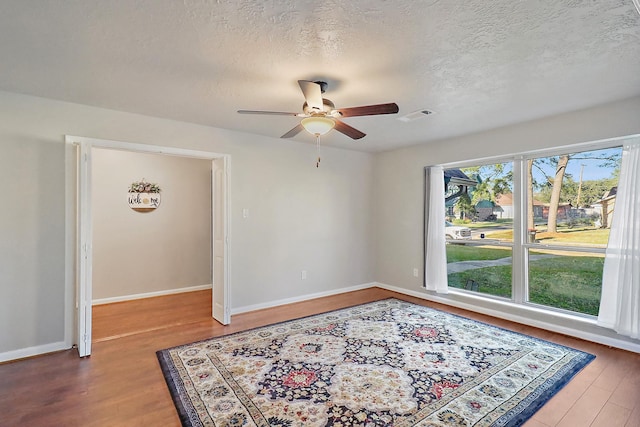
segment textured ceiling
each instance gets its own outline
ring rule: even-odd
[[[324,144],[366,151],[380,151],[483,130],[640,95],[640,16],[632,0],[463,0],[325,1],[291,0],[254,1],[242,0],[41,0],[37,1],[0,1],[0,89],[78,103],[278,137],[297,124],[297,117],[238,115],[238,108],[300,112],[304,100],[296,82],[300,79],[328,81],[327,96],[340,108],[396,101],[401,109],[399,115],[345,118],[345,122],[369,134],[357,143],[334,131],[322,138]],[[437,113],[408,123],[397,118],[426,107]],[[312,137],[303,132],[295,140],[312,143]]]

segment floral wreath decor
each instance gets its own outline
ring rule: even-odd
[[[146,182],[143,177],[142,181],[133,182],[130,186],[128,192],[128,203],[130,208],[138,212],[149,212],[159,207],[161,198],[160,195],[161,190],[158,184]]]
[[[133,182],[130,186],[128,192],[131,193],[160,193],[161,191],[159,184],[146,182],[143,177],[142,181]]]

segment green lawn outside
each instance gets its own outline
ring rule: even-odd
[[[529,301],[544,305],[592,315],[598,315],[604,258],[587,256],[558,256],[530,262],[529,293]],[[449,286],[464,289],[468,280],[475,280],[479,284],[478,292],[507,298],[511,298],[511,265],[505,266],[493,266],[449,274]],[[447,262],[456,262],[468,260],[493,260],[511,256],[511,251],[507,249],[454,245],[447,245]]]
[[[605,228],[605,229],[589,227],[581,228],[575,228],[559,227],[557,233],[547,233],[545,229],[539,231],[536,235],[536,239],[545,244],[551,243],[560,244],[566,243],[567,244],[575,243],[582,244],[591,244],[599,246],[606,247],[609,238],[610,230]]]
[[[478,292],[509,298],[511,297],[511,266],[501,266],[469,270],[448,275],[449,286],[464,289],[469,280],[475,281],[479,284]],[[446,247],[448,263],[455,262],[475,260],[495,260],[507,257],[511,257],[512,253],[511,248],[501,248],[478,246],[469,246],[450,244]]]
[[[456,262],[472,260],[494,260],[512,256],[512,250],[509,248],[498,248],[500,247],[462,245],[453,243],[454,244],[447,244],[446,247],[447,258],[448,262]],[[531,250],[530,254],[541,254],[542,252]]]
[[[532,262],[529,266],[530,273],[529,278],[529,300],[536,303],[597,316],[599,309],[604,258],[600,257],[570,256],[561,256]]]
[[[459,273],[453,273],[448,275],[448,286],[457,288],[464,289],[468,280],[473,280],[479,285],[478,292],[501,297],[511,298],[511,277],[512,271],[511,266],[496,266],[464,271]]]
[[[545,228],[538,229],[536,235],[536,239],[539,243],[546,244],[591,244],[602,247],[607,245],[610,229],[597,229],[592,227],[582,228],[577,228],[559,227],[557,233],[547,233]],[[500,231],[487,232],[485,237],[493,239],[513,241],[513,230],[498,230]]]
[[[493,260],[511,256],[511,249],[493,248],[489,248],[477,246],[471,246],[452,244],[448,244],[446,247],[448,262],[455,262],[471,260]]]
[[[469,220],[465,220],[455,219],[451,222],[455,224],[455,225],[464,226],[474,229],[475,228],[489,228],[501,226],[505,224],[513,225],[513,219],[509,218],[510,219],[498,219],[494,221],[472,222]]]

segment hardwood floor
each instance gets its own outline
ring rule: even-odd
[[[179,420],[155,355],[157,350],[232,332],[390,297],[433,307],[596,354],[597,358],[580,373],[526,423],[526,427],[571,426],[640,427],[640,354],[615,349],[519,324],[429,302],[376,288],[232,316],[232,324],[224,327],[210,318],[211,292],[205,291],[95,307],[93,355],[80,360],[75,349],[0,365],[0,426],[180,426]]]
[[[169,295],[94,306],[93,308],[92,327],[93,343],[156,330],[170,327],[200,322],[211,318],[211,312],[212,290],[207,290]]]

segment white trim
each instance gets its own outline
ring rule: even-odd
[[[89,170],[85,170],[68,162],[66,172],[71,177],[76,170],[79,184],[90,185],[90,157],[91,149],[96,148],[111,149],[123,151],[168,155],[211,160],[223,158],[225,166],[230,163],[231,155],[205,151],[200,151],[173,147],[152,145],[69,135],[65,135],[65,141],[69,144],[80,146],[80,151],[87,154],[87,164],[81,164]],[[77,332],[74,340],[78,345],[79,353],[81,357],[90,355],[91,345],[91,311],[92,307],[91,286],[87,286],[87,277],[91,278],[90,274],[84,277],[76,271],[76,277],[67,279],[67,292],[73,292],[68,289],[73,287],[78,297],[74,305],[69,297],[65,300],[65,304],[72,304],[64,309],[76,315],[75,320]],[[90,230],[83,230],[79,234],[79,242],[70,247],[72,239],[66,239],[65,255],[75,253],[75,256],[66,260],[65,271],[73,270],[72,264],[77,264],[75,269],[86,266],[85,270],[90,269],[91,265],[91,235]],[[92,217],[86,206],[84,210],[78,212],[77,222],[84,218],[86,222],[86,228],[90,229]],[[229,272],[225,270],[225,279],[224,284],[225,300],[230,298],[231,281]],[[79,199],[77,205],[86,205],[90,199],[80,187],[77,191]],[[66,199],[66,209],[73,209],[76,201]],[[228,254],[228,248],[230,244],[230,229],[225,242],[225,253]],[[229,213],[230,200],[227,192],[224,202]],[[225,262],[225,269],[231,269],[230,255]],[[83,257],[80,248],[85,247],[88,260]],[[227,173],[226,180],[227,189],[230,186],[230,177]],[[65,197],[70,198],[75,195],[66,192]],[[64,314],[70,318],[72,314]],[[65,339],[69,338],[66,333]]]
[[[206,151],[202,151],[164,146],[119,141],[67,135],[66,140],[71,143],[78,144],[88,144],[95,148],[113,149],[123,151],[130,151],[144,153],[173,155],[183,157],[201,158],[211,160],[223,157],[231,157],[227,154]]]
[[[528,273],[529,265],[527,253],[523,243],[527,241],[527,215],[514,215],[512,227],[513,239],[510,243],[512,248],[512,276],[511,289],[514,302],[520,304],[526,302],[528,297]],[[520,159],[514,159],[513,166],[513,189],[512,196],[514,212],[527,212],[527,193],[522,191],[528,181],[527,164],[527,160]]]
[[[77,258],[76,253],[77,229],[76,231],[77,207],[76,193],[78,194],[77,181],[77,148],[65,138],[65,261],[65,299],[64,322],[64,339],[65,345],[69,348],[73,345],[75,338],[74,326],[75,324],[75,311],[70,308],[75,306],[76,278],[76,262]]]
[[[8,351],[9,352],[0,353],[0,363],[30,357],[63,350],[67,350],[72,347],[63,341],[58,342],[40,345],[31,347]]]
[[[92,299],[92,306],[114,303],[161,296],[177,294],[211,289],[213,284],[205,284],[207,285],[202,285],[180,288],[142,293],[96,299]]]
[[[235,308],[231,310],[231,314],[234,315],[252,311],[275,307],[288,304],[310,300],[318,298],[340,294],[374,287],[378,285],[376,282],[372,282],[359,285],[355,285],[350,287],[336,289],[334,290],[303,295],[296,297],[289,298],[257,304]]]
[[[77,315],[77,333],[76,331],[78,353],[80,357],[85,357],[91,354],[92,341],[91,337],[92,331],[92,315],[91,311],[92,289],[92,214],[91,207],[92,188],[91,181],[92,149],[91,142],[79,144],[78,183],[78,197],[77,204],[78,208],[77,227],[78,244],[76,250],[78,279],[76,307]]]
[[[594,141],[571,144],[549,148],[545,148],[501,155],[458,161],[440,164],[444,168],[460,168],[498,163],[511,162],[517,159],[526,159],[544,156],[548,157],[557,155],[566,154],[568,149],[574,152],[590,151],[592,150],[612,148],[622,146],[629,139],[640,137],[640,134],[635,134],[610,138]]]
[[[439,303],[498,318],[543,329],[581,339],[634,352],[640,353],[640,344],[635,343],[613,337],[608,337],[593,333],[548,322],[533,319],[520,315],[502,312],[498,309],[486,308],[463,302],[452,300],[446,296],[436,295],[422,291],[415,291],[381,283],[374,283],[377,287],[426,300]],[[594,321],[580,317],[562,313],[551,313],[547,310],[501,301],[492,301],[497,307],[504,306],[516,308],[525,312],[540,313],[559,320],[568,319],[588,325],[597,326]],[[487,299],[467,294],[458,293],[466,298],[481,300],[486,303]],[[456,295],[455,290],[450,290],[449,295]]]

